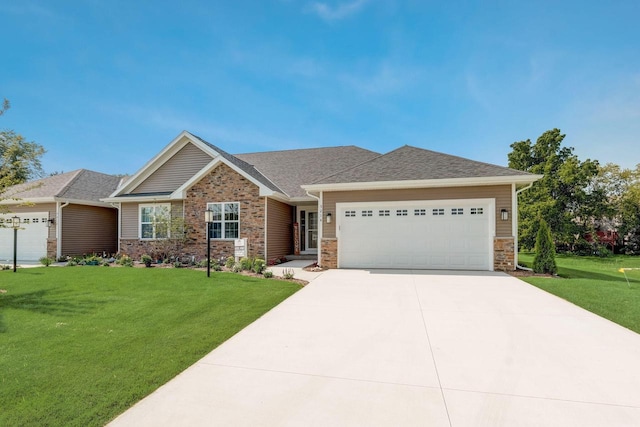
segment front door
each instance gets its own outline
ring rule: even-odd
[[[300,210],[301,238],[301,248],[303,253],[317,253],[318,243],[318,212],[313,210]]]

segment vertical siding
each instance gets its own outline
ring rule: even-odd
[[[117,252],[117,209],[70,204],[62,209],[62,256],[78,255],[103,252],[112,253]]]
[[[143,182],[130,192],[133,193],[162,192],[170,191],[174,191],[191,178],[213,159],[190,142],[173,156]]]
[[[14,205],[8,206],[9,211],[7,212],[8,214],[12,213],[47,212],[50,219],[57,221],[56,212],[56,203],[44,203],[42,204],[37,204],[30,206],[18,206]],[[48,235],[49,239],[56,239],[56,225],[49,226]]]
[[[280,256],[284,256],[293,253],[292,249],[293,241],[292,231],[293,223],[293,210],[291,206],[276,200],[268,198],[267,201],[267,259],[272,259]]]
[[[323,214],[325,215],[330,212],[336,218],[336,203],[356,202],[434,200],[473,199],[491,198],[495,199],[496,237],[507,237],[512,236],[512,224],[513,212],[511,212],[512,200],[511,185],[496,185],[494,186],[456,187],[415,189],[385,190],[351,191],[323,192]],[[335,226],[336,220],[329,224],[323,223],[323,238],[336,238]],[[510,213],[508,221],[501,221],[499,212],[503,208],[508,209]]]

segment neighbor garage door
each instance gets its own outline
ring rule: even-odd
[[[491,199],[448,201],[337,203],[338,262],[340,268],[401,268],[424,269],[492,270],[493,259],[494,211],[495,202]]]
[[[21,220],[20,228],[17,233],[17,259],[20,261],[36,261],[47,254],[47,241],[48,229],[47,225],[48,213],[44,212],[34,213],[0,214],[0,221],[4,227],[0,229],[0,262],[5,262],[13,259],[14,237],[14,231],[10,226],[10,221],[13,216],[18,216]]]

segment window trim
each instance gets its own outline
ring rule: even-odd
[[[211,237],[211,240],[222,241],[233,241],[240,238],[241,234],[240,232],[241,228],[241,203],[237,201],[230,201],[228,202],[207,202],[206,209],[211,209],[212,205],[221,205],[221,209],[222,215],[220,221],[214,221],[210,224],[219,223],[221,224],[221,233],[222,237]],[[225,205],[237,204],[238,208],[237,207],[238,219],[236,220],[226,220],[224,215],[225,211]],[[237,237],[226,237],[226,230],[225,223],[237,223]],[[207,224],[207,233],[210,233],[209,227]]]
[[[154,211],[153,214],[155,217],[155,209],[159,207],[166,207],[168,215],[168,221],[171,222],[171,203],[148,203],[144,204],[138,204],[138,235],[140,240],[150,241],[153,240],[164,240],[170,238],[170,226],[167,227],[167,233],[166,237],[157,237],[156,232],[156,221],[148,222],[142,222],[142,209],[151,207]],[[143,224],[151,224],[153,232],[152,231],[153,237],[143,237]]]

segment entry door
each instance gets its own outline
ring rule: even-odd
[[[317,252],[318,244],[318,211],[313,211],[307,210],[303,212],[304,216],[304,222],[305,228],[303,232],[305,233],[304,240],[303,251],[310,253],[314,253]]]

